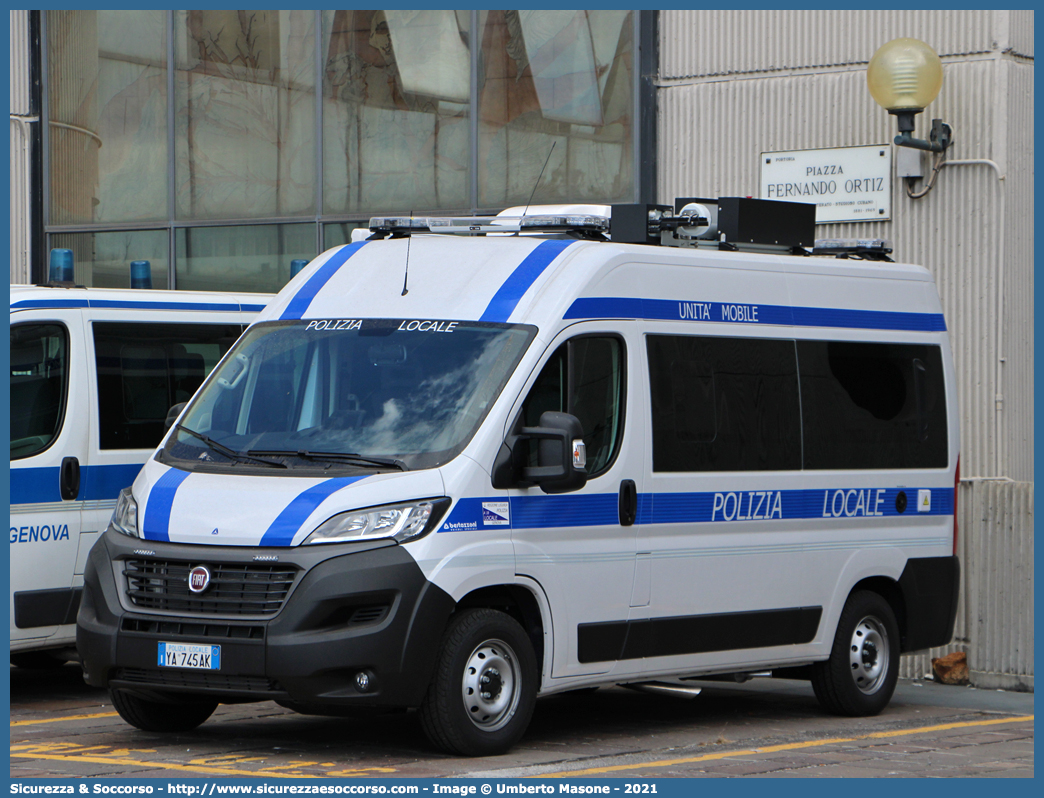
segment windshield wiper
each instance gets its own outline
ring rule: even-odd
[[[232,459],[242,462],[247,460],[262,463],[270,466],[282,468],[289,468],[286,464],[280,462],[257,457],[250,454],[237,451],[216,441],[204,434],[188,428],[181,424],[177,424],[175,428],[185,432],[197,438],[205,443],[214,450]]]
[[[296,456],[303,459],[332,462],[341,462],[354,465],[393,466],[402,471],[409,471],[408,467],[401,459],[362,455],[355,453],[329,452],[316,452],[304,450],[249,450],[247,454],[252,455],[287,456]]]

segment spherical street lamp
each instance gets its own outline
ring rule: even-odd
[[[899,133],[895,140],[896,145],[941,152],[950,145],[952,138],[951,128],[940,120],[934,120],[929,142],[912,137],[915,116],[937,97],[942,86],[943,74],[940,58],[928,44],[912,38],[900,38],[891,41],[879,48],[870,61],[867,72],[868,88],[875,101],[890,113],[897,116]]]

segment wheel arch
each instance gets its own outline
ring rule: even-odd
[[[457,602],[455,613],[470,609],[487,608],[503,612],[518,622],[525,631],[532,644],[537,663],[542,667],[545,661],[545,626],[540,602],[529,587],[521,584],[499,584],[477,588],[466,594]]]
[[[853,585],[849,593],[849,597],[857,591],[866,590],[876,593],[886,600],[891,607],[896,619],[899,629],[901,653],[907,651],[906,643],[908,627],[906,600],[902,589],[897,581],[887,576],[872,576],[863,579]]]

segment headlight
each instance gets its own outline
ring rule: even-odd
[[[401,543],[423,536],[434,528],[450,504],[449,498],[438,498],[369,508],[338,514],[325,521],[305,539],[304,544],[343,542],[371,539],[392,538]]]
[[[119,495],[116,507],[110,521],[110,526],[116,531],[132,537],[140,538],[137,520],[137,505],[130,488],[124,488]]]

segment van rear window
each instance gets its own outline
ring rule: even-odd
[[[804,461],[806,469],[891,469],[947,467],[948,457],[945,391],[940,347],[931,345],[803,341],[797,343],[800,368],[802,415],[804,426]]]
[[[652,335],[647,338],[651,387],[654,472],[945,468],[948,463],[947,420],[941,350],[933,345]]]
[[[800,417],[794,341],[784,340],[652,335],[647,340],[651,386],[653,433],[653,469],[660,472],[793,470],[801,467]]]

